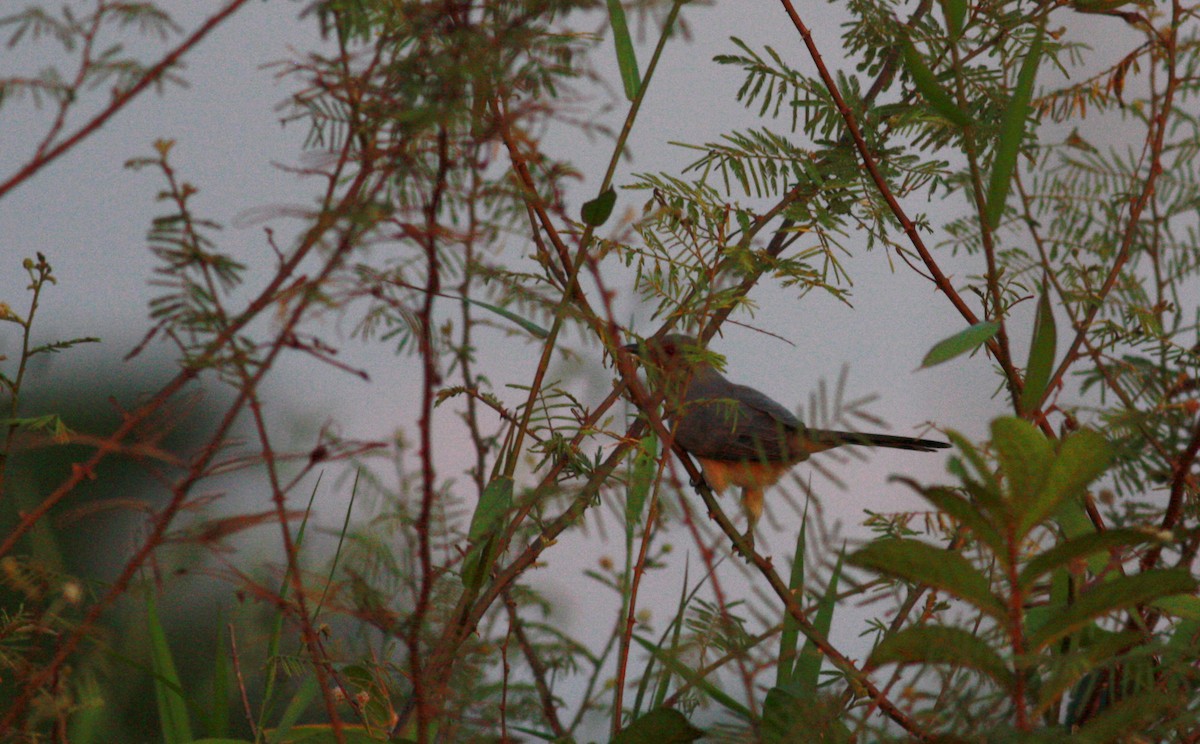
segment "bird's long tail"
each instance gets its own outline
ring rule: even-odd
[[[929,452],[951,447],[949,443],[933,440],[883,434],[821,430],[810,430],[806,433],[810,439],[833,447],[845,445],[884,447],[916,451]]]

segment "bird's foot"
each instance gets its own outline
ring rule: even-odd
[[[746,531],[742,536],[745,547],[744,549],[736,540],[733,544],[734,552],[741,557],[748,563],[753,563],[753,552],[755,545],[755,540],[753,532],[753,528]]]

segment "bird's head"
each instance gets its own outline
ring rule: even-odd
[[[668,375],[672,374],[682,369],[695,369],[711,365],[711,355],[699,340],[689,335],[680,333],[672,333],[659,338],[652,337],[643,341],[626,345],[622,349],[629,352]]]

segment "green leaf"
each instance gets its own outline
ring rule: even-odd
[[[1196,587],[1196,581],[1184,570],[1167,569],[1149,571],[1138,574],[1118,577],[1094,586],[1073,604],[1051,618],[1028,638],[1031,651],[1037,651],[1067,635],[1078,631],[1099,617],[1110,613],[1171,595],[1192,593]]]
[[[381,740],[372,732],[361,725],[349,725],[343,724],[340,739],[334,732],[332,724],[305,724],[294,726],[285,737],[278,740],[279,744],[350,744],[378,744]],[[398,741],[389,739],[389,742]]]
[[[457,298],[486,309],[516,324],[538,338],[544,340],[550,336],[548,330],[529,320],[505,309],[482,301],[464,297]]]
[[[928,368],[950,360],[960,355],[974,350],[992,338],[1000,328],[999,324],[991,321],[984,321],[971,326],[935,344],[924,357],[921,364],[921,368]]]
[[[851,564],[870,569],[881,574],[932,586],[961,598],[992,617],[1004,620],[1007,612],[1005,606],[991,591],[988,580],[958,553],[911,539],[886,539],[870,543],[849,557]]]
[[[911,479],[896,476],[893,480],[904,483],[917,492],[938,510],[947,514],[969,530],[998,556],[1003,556],[1006,552],[1003,539],[984,511],[978,506],[962,496],[954,489],[946,487],[923,487]]]
[[[1183,595],[1160,598],[1150,603],[1153,608],[1162,612],[1187,620],[1200,620],[1200,597]]]
[[[638,96],[641,86],[639,70],[632,40],[627,24],[625,13],[620,0],[607,0],[610,21],[613,31],[614,42],[619,70],[627,100],[632,101]]]
[[[910,40],[905,40],[901,48],[905,66],[922,96],[936,112],[952,123],[960,127],[965,127],[971,124],[971,118],[959,108],[951,96],[941,87],[932,71],[926,66],[920,54]]]
[[[975,502],[987,513],[991,515],[991,523],[997,525],[1009,523],[1011,510],[1009,503],[1001,496],[1001,485],[984,457],[972,443],[956,431],[950,430],[946,435],[960,452],[965,460],[958,457],[949,458],[946,469],[961,480],[964,488]],[[967,463],[974,472],[968,471]]]
[[[1047,289],[1043,288],[1039,301],[1026,371],[1025,384],[1021,397],[1020,409],[1023,414],[1027,415],[1036,410],[1043,400],[1054,367],[1057,339],[1054,315],[1050,303]]]
[[[499,476],[486,486],[473,515],[469,531],[470,550],[464,560],[462,572],[462,579],[464,586],[470,589],[478,589],[486,578],[496,558],[497,536],[504,523],[504,519],[512,507],[513,478],[506,476]]]
[[[1095,532],[1075,538],[1066,540],[1031,559],[1021,571],[1019,577],[1019,583],[1026,588],[1030,587],[1043,575],[1074,560],[1081,559],[1103,551],[1107,552],[1118,548],[1156,540],[1157,536],[1151,532],[1135,529],[1110,529],[1103,532]]]
[[[1022,537],[1052,514],[1068,499],[1081,496],[1088,485],[1106,470],[1112,459],[1111,448],[1102,434],[1089,429],[1082,429],[1070,435],[1062,441],[1041,489],[1024,507],[1018,517],[1017,532]]]
[[[989,183],[984,219],[991,230],[996,228],[1003,213],[1029,115],[1033,89],[1043,49],[1045,28],[1043,20],[1024,60],[1018,75],[1012,98],[1004,111]]]
[[[627,535],[632,535],[634,526],[640,522],[643,509],[657,470],[658,441],[656,435],[650,434],[642,439],[633,463],[626,505],[626,525]]]
[[[1054,457],[1053,446],[1041,431],[1030,422],[1014,417],[999,417],[991,423],[992,443],[1007,483],[1009,498],[1014,513],[1018,515],[1025,514],[1036,501],[1048,478]],[[1019,541],[1025,535],[1021,533],[1016,536]]]
[[[946,433],[951,442],[966,458],[966,462],[972,466],[974,473],[968,472],[965,467],[960,467],[963,463],[956,458],[951,458],[950,471],[961,479],[991,483],[995,480],[992,470],[984,457],[974,445],[968,439],[958,432],[949,429]],[[996,491],[995,498],[999,499],[999,491]]]
[[[1143,638],[1141,631],[1126,631],[1118,633],[1102,633],[1081,651],[1064,658],[1056,660],[1052,673],[1037,690],[1038,705],[1035,715],[1040,715],[1046,710],[1055,705],[1059,697],[1085,676],[1108,664],[1125,650],[1142,642]]]
[[[227,644],[227,624],[218,618],[214,659],[211,669],[211,691],[208,704],[205,708],[205,728],[209,734],[216,735],[229,730],[230,706],[230,680],[232,676],[232,667]]]
[[[585,203],[581,210],[581,216],[584,223],[593,227],[599,227],[607,221],[613,210],[616,200],[616,193],[611,187],[595,198]]]
[[[1081,499],[1065,501],[1054,515],[1053,520],[1064,537],[1070,539],[1094,533],[1096,530]],[[1108,556],[1095,554],[1087,559],[1089,570],[1098,575],[1105,572],[1108,562]]]
[[[815,693],[792,688],[775,687],[768,691],[762,710],[760,741],[764,744],[791,744],[795,742],[820,742],[824,744],[847,744],[853,740],[851,733],[843,721],[841,707],[836,700]]]
[[[937,625],[909,626],[885,637],[870,655],[869,666],[876,667],[891,663],[949,664],[971,668],[988,676],[1006,693],[1014,688],[1014,677],[1005,662],[986,642],[963,629]]]
[[[825,656],[811,638],[807,638],[804,646],[797,660],[791,680],[792,685],[806,691],[816,692],[818,686],[820,669]],[[844,544],[834,568],[828,585],[818,604],[812,623],[817,632],[827,638],[831,629],[834,612],[837,602],[838,586],[845,556]]]
[[[652,710],[635,720],[621,731],[612,739],[610,744],[673,744],[691,742],[705,735],[704,731],[693,726],[681,712],[672,708],[660,707]]]
[[[1171,630],[1167,645],[1172,651],[1192,658],[1195,654],[1195,645],[1196,639],[1200,634],[1200,619],[1180,619]],[[1180,597],[1172,597],[1154,601],[1151,605],[1155,606],[1159,603],[1167,600],[1180,599]]]
[[[1146,726],[1156,721],[1173,707],[1186,705],[1187,700],[1175,690],[1150,689],[1141,693],[1126,697],[1112,704],[1070,736],[1070,744],[1107,744],[1111,742],[1150,741],[1144,737]]]
[[[633,635],[634,640],[670,670],[701,691],[715,702],[744,720],[750,720],[752,716],[750,710],[707,680],[690,667],[678,660],[673,653],[665,651],[641,636]]]
[[[946,21],[946,25],[949,38],[953,41],[957,39],[961,36],[967,11],[967,0],[941,0],[941,4]]]
[[[280,744],[284,742],[291,741],[290,736],[294,727],[298,729],[304,728],[295,726],[296,722],[308,708],[319,692],[319,687],[315,675],[306,676],[288,704],[276,728],[263,730],[268,744]]]
[[[185,744],[193,739],[184,693],[160,618],[154,594],[147,596],[147,638],[150,651],[153,683],[163,742],[167,744]]]
[[[782,629],[780,635],[779,649],[776,678],[776,688],[792,683],[800,632],[799,622],[785,608],[783,614]],[[799,601],[804,595],[804,584],[806,537],[808,502],[806,501],[804,515],[797,539],[788,586],[791,595]]]
[[[1134,4],[1142,4],[1145,0],[1073,0],[1069,5],[1074,9],[1083,12],[1105,12],[1115,10],[1124,6]]]

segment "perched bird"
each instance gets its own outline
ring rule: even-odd
[[[745,539],[753,545],[753,530],[762,513],[764,489],[777,482],[791,467],[818,452],[841,446],[871,446],[930,452],[951,446],[945,442],[909,437],[815,429],[804,426],[789,410],[756,389],[730,382],[703,357],[703,347],[698,340],[685,334],[672,334],[623,347],[657,369],[651,381],[663,391],[666,416],[674,432],[674,440],[700,463],[706,483],[718,493],[733,485],[743,488],[742,505],[749,519]]]

